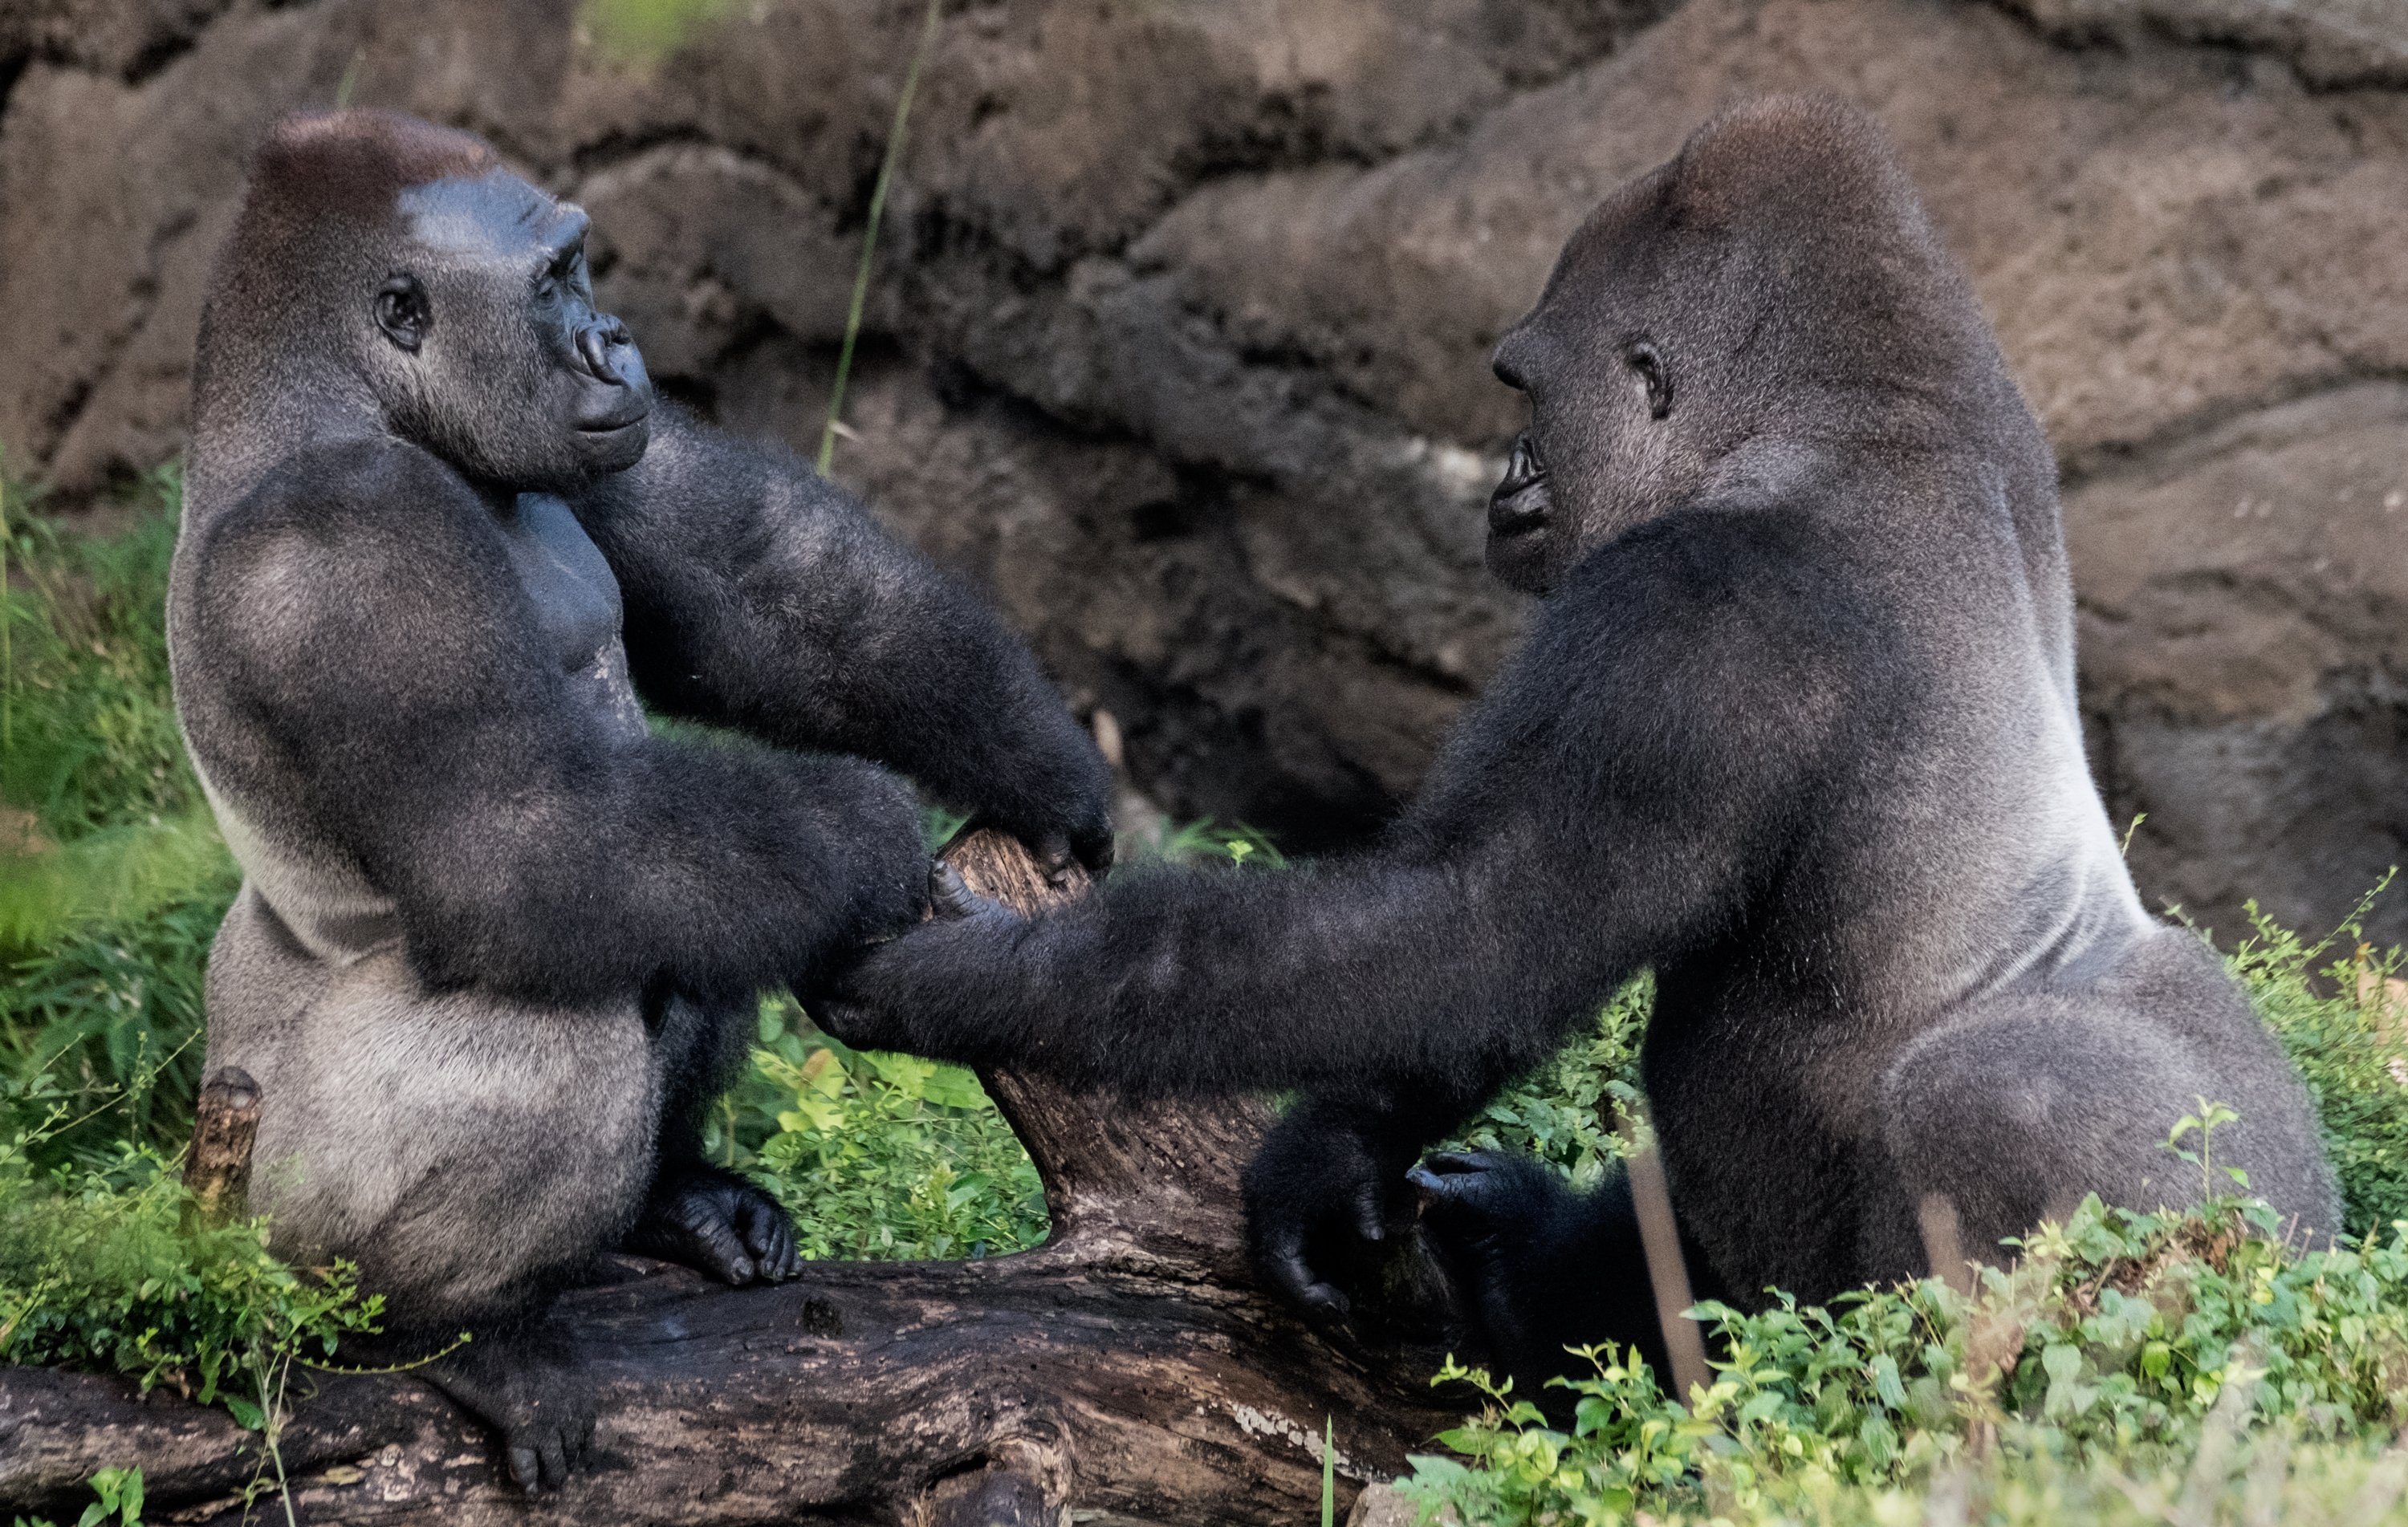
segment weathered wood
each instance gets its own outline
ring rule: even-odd
[[[1129,1106],[1002,1072],[983,1078],[1039,1167],[1054,1230],[1042,1249],[965,1263],[811,1263],[793,1284],[730,1292],[680,1267],[614,1257],[611,1280],[568,1293],[562,1307],[604,1400],[595,1467],[558,1494],[526,1502],[505,1483],[488,1435],[428,1386],[405,1376],[307,1375],[281,1450],[303,1523],[558,1523],[888,1521],[927,1527],[1058,1520],[1065,1506],[1128,1522],[1294,1524],[1318,1511],[1322,1425],[1334,1419],[1342,1506],[1364,1481],[1393,1475],[1451,1416],[1419,1382],[1436,1354],[1330,1347],[1248,1287],[1236,1177],[1266,1117],[1257,1106]],[[223,1414],[163,1394],[138,1400],[122,1378],[0,1369],[0,1512],[73,1513],[88,1496],[81,1484],[99,1466],[142,1464],[153,1520],[229,1527],[242,1518],[236,1492],[262,1468],[254,1440]],[[1025,908],[1080,889],[1049,885],[1016,843],[978,834],[947,850],[972,888]]]
[[[184,1184],[193,1194],[194,1210],[205,1223],[222,1224],[242,1213],[247,1204],[253,1147],[260,1116],[261,1091],[248,1071],[229,1065],[209,1075],[196,1098],[194,1130],[183,1175]]]

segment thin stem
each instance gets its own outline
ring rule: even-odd
[[[338,82],[333,103],[335,109],[340,110],[348,107],[358,81],[367,49],[363,45],[354,50]]]
[[[910,111],[923,67],[933,48],[939,23],[941,0],[929,0],[921,34],[897,100],[890,133],[868,207],[861,258],[859,262],[816,467],[824,477],[830,469],[842,406],[867,297],[886,196],[904,145]]]
[[[8,590],[8,552],[12,538],[7,510],[5,477],[0,477],[0,757],[13,757],[13,692],[12,602]]]

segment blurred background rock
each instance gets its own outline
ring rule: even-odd
[[[988,585],[1082,707],[1112,712],[1136,784],[1174,817],[1245,820],[1307,850],[1360,838],[1394,807],[1527,614],[1481,570],[1482,507],[1521,409],[1485,365],[1493,339],[1537,294],[1557,245],[1596,199],[1735,94],[1781,88],[1839,91],[1884,118],[1974,282],[2063,463],[2092,756],[2144,888],[2231,935],[2246,894],[2291,924],[2329,926],[2408,844],[2408,0],[987,0],[946,6],[892,194],[835,472],[904,532]],[[595,216],[599,294],[632,323],[665,386],[735,428],[816,449],[877,163],[924,11],[915,0],[0,0],[0,443],[72,506],[179,450],[201,287],[257,134],[278,111],[349,98],[468,127]],[[2372,933],[2408,939],[2408,897],[2391,897]]]

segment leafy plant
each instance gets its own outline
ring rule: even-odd
[[[2350,1443],[2386,1436],[2408,1419],[2408,1224],[2350,1247],[2300,1253],[2285,1246],[2271,1209],[2228,1198],[2188,1214],[2107,1209],[2091,1198],[2062,1225],[2035,1233],[2015,1270],[1988,1269],[1970,1300],[1938,1279],[1844,1295],[1825,1308],[1785,1300],[1752,1316],[1709,1302],[1695,1312],[1713,1332],[1713,1384],[1683,1406],[1664,1395],[1644,1365],[1609,1349],[1591,1350],[1594,1376],[1568,1383],[1578,1397],[1572,1431],[1552,1430],[1535,1406],[1479,1373],[1450,1363],[1440,1379],[1470,1383],[1488,1402],[1483,1416],[1440,1439],[1473,1462],[1418,1459],[1413,1488],[1425,1502],[1453,1505],[1469,1521],[1590,1520],[1646,1509],[1778,1513],[1836,1487],[1909,1486],[1994,1447],[2019,1457],[2170,1466],[2195,1452],[2226,1390],[2245,1384],[2240,1419],[2307,1438]]]
[[[1638,1074],[1639,1049],[1654,1002],[1654,978],[1643,975],[1627,984],[1600,1012],[1597,1024],[1520,1083],[1499,1094],[1448,1145],[1449,1149],[1521,1151],[1551,1162],[1579,1188],[1593,1186],[1612,1162],[1627,1154],[1630,1137],[1613,1127],[1614,1117],[1636,1115],[1641,1101]]]
[[[16,575],[0,597],[0,631],[10,637],[0,678],[9,725],[0,747],[0,1072],[21,1099],[50,1089],[69,1098],[74,1127],[43,1131],[35,1149],[46,1163],[76,1154],[104,1162],[125,1138],[170,1149],[186,1130],[200,1062],[201,975],[208,944],[238,882],[179,745],[165,653],[164,599],[181,491],[179,475],[166,469],[143,484],[132,529],[108,538],[70,533],[22,513],[7,520],[7,560]],[[36,1120],[0,1098],[0,1127],[27,1131]]]
[[[1025,1152],[968,1070],[909,1056],[853,1050],[810,1026],[789,1001],[765,1003],[753,1074],[731,1098],[707,1145],[716,1159],[751,1169],[793,1212],[805,1256],[898,1261],[977,1256],[1020,1249],[1042,1242],[1048,1228],[1039,1179]]]
[[[117,1527],[143,1527],[141,1514],[146,1500],[143,1474],[139,1467],[97,1469],[88,1483],[96,1497],[79,1518],[75,1527],[108,1527],[113,1520]],[[56,1527],[43,1519],[33,1520],[21,1517],[14,1519],[14,1527]]]
[[[1287,867],[1288,860],[1266,833],[1242,823],[1224,826],[1208,818],[1179,824],[1167,823],[1154,837],[1127,845],[1132,860],[1154,860],[1173,863],[1218,863],[1275,869]]]
[[[2230,955],[2230,964],[2304,1079],[2315,1103],[2326,1148],[2342,1188],[2345,1226],[2356,1234],[2408,1218],[2408,982],[2401,981],[2402,950],[2377,952],[2361,941],[2364,923],[2376,898],[2386,892],[2394,878],[2386,874],[2333,932],[2312,942],[2273,923],[2253,902],[2247,907],[2252,930]]]

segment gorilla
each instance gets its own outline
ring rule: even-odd
[[[1809,1300],[1927,1270],[1918,1208],[1943,1199],[1977,1255],[2091,1193],[2136,1208],[2194,1200],[2201,1184],[2158,1145],[2201,1096],[2239,1110],[2215,1150],[2307,1228],[2338,1228],[2336,1193],[2303,1088],[2206,943],[2145,913],[2086,765],[2073,677],[2071,602],[2051,453],[1971,293],[1875,124],[1833,100],[1779,97],[1739,106],[1699,129],[1674,160],[1610,194],[1570,238],[1537,306],[1501,338],[1494,370],[1531,408],[1488,509],[1488,564],[1508,584],[1543,596],[1527,640],[1462,721],[1407,811],[1359,857],[1282,874],[1129,874],[1074,906],[1025,922],[939,877],[940,916],[851,965],[814,1011],[846,1039],[1141,1092],[1300,1089],[1246,1174],[1255,1267],[1266,1286],[1328,1316],[1347,1309],[1331,1268],[1421,1211],[1460,1275],[1490,1354],[1526,1391],[1565,1365],[1564,1343],[1612,1340],[1663,1352],[1626,1181],[1578,1196],[1536,1163],[1494,1156],[1413,1160],[1583,1024],[1637,971],[1653,969],[1658,993],[1641,1067],[1698,1292],[1760,1307],[1772,1285]]]
[[[197,346],[187,497],[168,608],[176,704],[194,760],[245,878],[208,963],[207,1065],[247,1068],[265,1093],[256,1149],[275,1250],[301,1263],[348,1257],[388,1303],[387,1349],[416,1357],[473,1333],[430,1377],[502,1433],[509,1470],[529,1491],[559,1482],[590,1441],[594,1408],[547,1311],[556,1291],[614,1244],[686,1262],[733,1284],[782,1279],[799,1269],[793,1229],[772,1197],[701,1157],[702,1121],[744,1053],[760,989],[818,981],[839,950],[908,925],[924,907],[929,863],[910,774],[937,797],[1031,843],[1060,873],[1110,861],[1109,770],[1022,647],[976,598],[878,529],[858,505],[784,454],[738,444],[660,406],[625,326],[592,307],[583,214],[502,168],[482,140],[395,114],[355,110],[286,118],[267,136],[208,301]],[[644,706],[722,734],[650,735]]]

